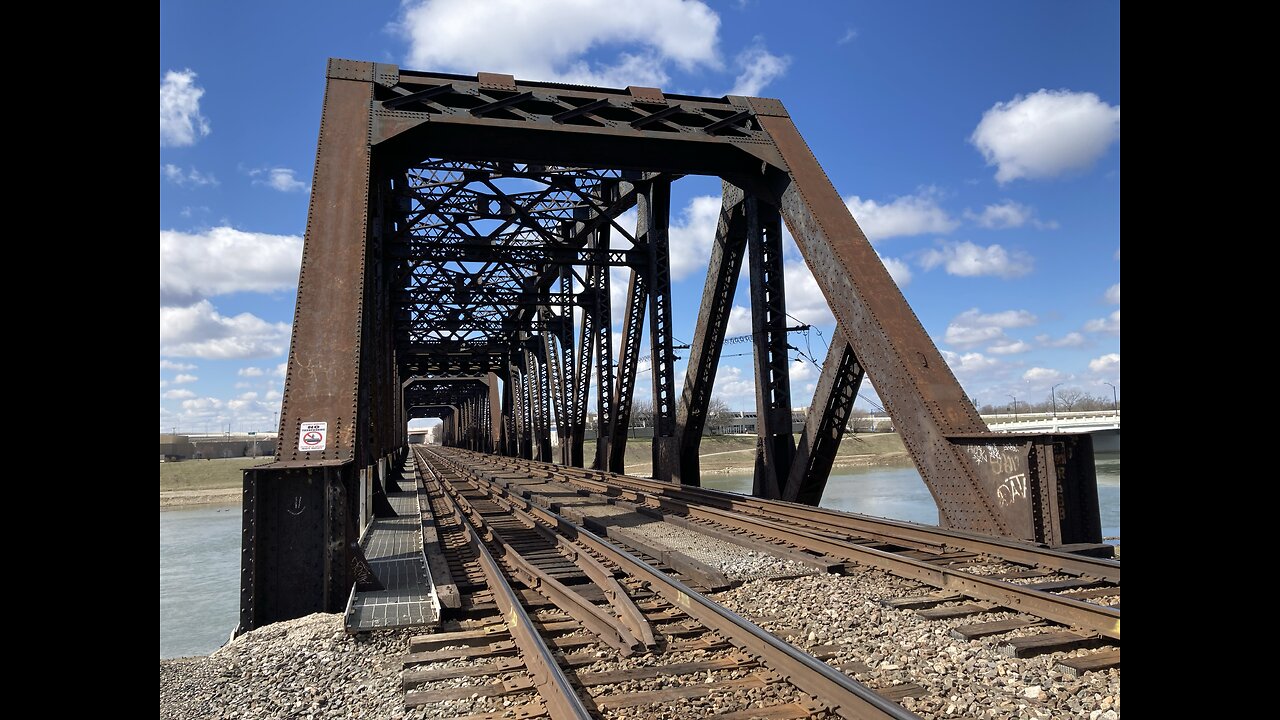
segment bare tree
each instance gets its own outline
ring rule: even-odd
[[[705,426],[708,432],[713,435],[721,434],[723,430],[728,424],[730,413],[727,403],[717,396],[713,396],[708,403]]]
[[[1064,388],[1057,391],[1056,396],[1059,406],[1065,411],[1070,412],[1078,405],[1089,397],[1086,392],[1078,388]]]
[[[632,402],[630,427],[649,427],[652,423],[654,414],[652,401],[637,399]]]

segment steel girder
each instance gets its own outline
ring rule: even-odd
[[[832,339],[810,407],[798,448],[783,490],[782,499],[812,505],[819,504],[838,449],[846,431],[864,374],[852,348],[838,326]]]
[[[670,180],[654,180],[639,200],[637,207],[640,226],[637,230],[637,240],[646,247],[648,264],[646,288],[649,302],[650,374],[652,381],[653,432],[652,447],[652,475],[657,480],[670,481],[678,456],[675,437],[677,408],[677,398],[674,385],[674,344],[671,327],[672,318],[669,250]]]
[[[683,484],[700,486],[699,445],[704,430],[718,366],[747,242],[747,228],[744,202],[746,197],[740,188],[724,182],[722,204],[685,377],[685,382],[677,414],[676,431],[679,460],[674,469],[673,479]]]
[[[615,383],[613,391],[609,436],[609,471],[621,473],[625,471],[625,450],[630,424],[632,400],[638,368],[642,335],[646,308],[648,267],[632,269],[629,280],[619,350]]]
[[[756,389],[758,451],[756,457],[753,495],[777,500],[790,470],[795,451],[792,429],[784,279],[782,264],[781,221],[777,209],[760,202],[758,198],[749,195],[745,203],[751,286],[753,342]]]
[[[549,436],[553,407],[576,463],[577,426],[585,420],[589,358],[594,357],[600,432],[597,464],[620,469],[644,320],[648,310],[659,428],[654,473],[693,482],[689,457],[716,354],[705,338],[695,338],[693,395],[677,407],[671,377],[670,303],[665,231],[667,182],[687,173],[717,176],[756,200],[765,261],[779,260],[766,245],[776,230],[775,209],[786,223],[857,360],[872,379],[936,501],[942,525],[1054,544],[1096,541],[1100,533],[1091,467],[1080,459],[1087,448],[1073,438],[991,436],[778,100],[667,95],[653,88],[612,89],[517,81],[505,75],[465,76],[402,71],[394,65],[331,59],[328,71],[275,463],[245,473],[242,629],[307,612],[339,610],[364,567],[354,540],[367,522],[357,501],[403,447],[409,407],[401,394],[401,378],[498,375],[486,394],[445,410],[447,442],[466,442],[550,459]],[[757,368],[772,448],[762,443],[764,463],[780,490],[791,492],[795,463],[787,464],[782,419],[781,285],[768,282],[776,264],[751,283],[766,337],[759,341]],[[632,276],[616,371],[611,366],[607,278],[612,267],[626,267]],[[303,423],[325,423],[324,450],[298,449]],[[644,194],[643,230],[634,236],[616,220]],[[576,312],[583,327],[580,343],[547,320],[571,323]],[[795,497],[815,501],[820,484],[811,477]],[[839,423],[839,409],[827,409],[814,422]],[[824,452],[814,440],[804,462]],[[285,511],[297,502],[308,509],[296,516]],[[600,242],[606,233],[632,242]],[[544,343],[531,353],[525,338]],[[715,333],[720,318],[702,324]],[[548,367],[558,376],[554,393]]]

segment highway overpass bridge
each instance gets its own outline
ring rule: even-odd
[[[1094,452],[1120,452],[1120,415],[1118,411],[1086,411],[1081,412],[1060,412],[1052,415],[1038,414],[999,414],[982,416],[992,432],[1032,434],[1050,433],[1089,434],[1093,437]]]

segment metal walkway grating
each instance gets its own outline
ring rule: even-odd
[[[389,501],[399,516],[392,518],[376,518],[361,545],[367,558],[386,590],[356,593],[347,614],[346,624],[349,631],[360,632],[385,628],[432,625],[438,622],[438,614],[429,581],[426,577],[422,550],[421,521],[415,492],[389,493]]]

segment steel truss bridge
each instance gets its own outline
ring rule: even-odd
[[[357,542],[374,515],[386,515],[407,453],[407,420],[442,417],[445,444],[488,453],[621,472],[642,355],[651,358],[644,389],[654,410],[653,478],[697,487],[699,444],[742,265],[748,266],[759,437],[753,491],[757,497],[818,505],[860,384],[869,376],[938,505],[942,526],[1056,547],[1101,540],[1089,436],[990,434],[781,104],[768,98],[671,96],[653,88],[610,89],[524,81],[489,72],[473,76],[403,71],[393,65],[333,59],[329,64],[275,463],[245,472],[241,629],[344,606],[353,587],[378,583]],[[675,386],[670,263],[671,182],[694,174],[722,179],[722,203],[683,387]],[[802,436],[793,440],[782,239],[785,222],[838,322]],[[628,276],[621,333],[612,332],[610,270],[617,268]],[[600,425],[595,457],[584,457],[584,429],[592,408]],[[634,209],[637,222],[625,227],[618,218]],[[562,440],[553,454],[551,427]]]

